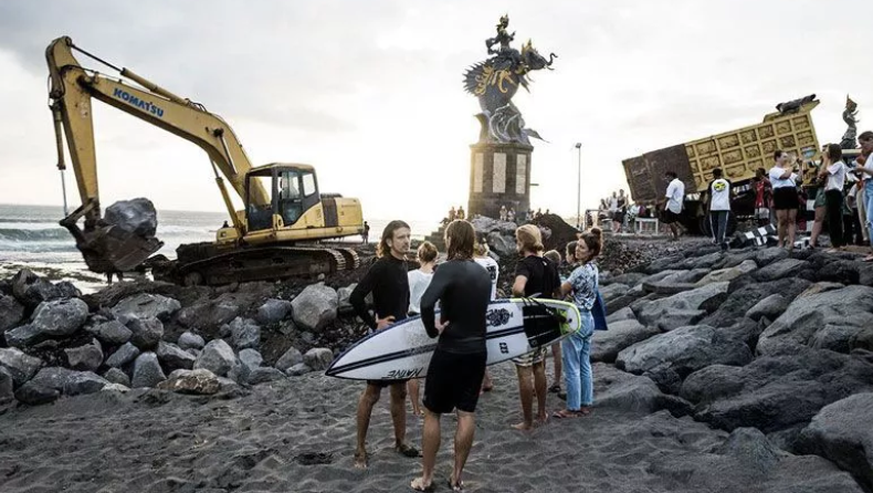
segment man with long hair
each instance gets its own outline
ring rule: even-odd
[[[384,228],[377,252],[378,259],[350,295],[350,302],[358,316],[369,326],[370,330],[380,330],[407,317],[410,293],[407,272],[406,255],[410,248],[410,227],[403,221],[393,220]],[[383,388],[390,387],[391,401],[391,412],[395,436],[395,450],[406,457],[418,457],[420,452],[405,442],[406,428],[406,380],[391,381],[379,380],[367,382],[367,386],[360,397],[357,410],[357,445],[355,455],[355,467],[362,469],[368,467],[368,456],[366,450],[366,437],[373,408],[379,399]],[[369,293],[373,294],[375,316],[367,310],[365,299]]]
[[[463,489],[462,472],[472,445],[475,429],[475,411],[487,362],[486,331],[486,313],[491,297],[491,282],[489,274],[473,260],[475,233],[473,226],[467,221],[455,220],[446,228],[445,237],[448,259],[436,272],[421,301],[422,320],[429,337],[440,337],[428,368],[424,396],[425,417],[422,442],[423,454],[423,474],[410,483],[412,488],[419,491],[431,491],[433,487],[433,475],[436,457],[440,444],[440,415],[457,411],[457,427],[455,435],[453,472],[449,480],[449,487],[457,492]],[[441,304],[440,320],[435,320],[435,306],[438,300]]]

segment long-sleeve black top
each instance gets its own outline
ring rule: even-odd
[[[441,302],[441,321],[449,323],[440,336],[437,347],[441,350],[457,354],[472,354],[486,351],[486,311],[490,302],[491,282],[488,272],[473,260],[452,260],[441,265],[434,275],[430,285],[421,298],[421,317],[429,337],[437,337],[439,333],[435,326],[435,306],[438,300]]]
[[[406,262],[389,255],[378,259],[352,292],[349,301],[358,316],[372,329],[376,329],[377,325],[376,318],[384,318],[393,316],[397,322],[406,318],[409,304],[409,288]],[[376,317],[369,312],[366,305],[365,298],[372,291]]]

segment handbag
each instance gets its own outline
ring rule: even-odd
[[[592,308],[591,313],[594,320],[594,330],[599,330],[604,331],[608,330],[608,325],[606,319],[607,314],[606,313],[605,303],[598,288],[596,295],[595,302]]]

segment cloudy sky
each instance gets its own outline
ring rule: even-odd
[[[816,93],[823,103],[813,114],[820,142],[838,141],[845,128],[840,116],[847,92],[860,104],[862,130],[873,124],[872,2],[857,0],[691,0],[485,1],[349,0],[232,2],[223,0],[142,2],[5,0],[0,5],[0,199],[1,203],[61,204],[61,196],[46,89],[45,47],[56,37],[69,34],[77,45],[120,66],[125,66],[180,95],[201,102],[231,123],[255,165],[277,161],[310,163],[317,167],[321,189],[361,198],[366,217],[436,220],[451,204],[466,203],[469,172],[469,147],[478,137],[477,101],[461,89],[463,68],[486,57],[484,44],[500,15],[508,11],[518,42],[531,38],[540,51],[558,53],[554,71],[534,73],[530,94],[520,93],[515,100],[528,124],[550,142],[537,144],[533,156],[533,205],[572,216],[576,207],[576,142],[582,142],[583,207],[595,205],[602,194],[625,185],[621,159],[759,121],[777,103]],[[162,209],[223,211],[206,155],[196,146],[97,102],[94,106],[102,203],[147,195]],[[73,175],[67,174],[71,202],[78,203]]]

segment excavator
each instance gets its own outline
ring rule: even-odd
[[[233,130],[221,117],[207,111],[203,105],[177,95],[124,68],[119,68],[76,46],[69,36],[53,40],[46,50],[50,79],[50,107],[52,111],[61,179],[66,168],[64,146],[65,137],[82,204],[59,223],[72,234],[89,270],[110,276],[146,266],[151,268],[155,278],[187,285],[216,285],[326,273],[359,267],[358,257],[354,249],[325,245],[321,241],[362,234],[364,228],[360,200],[320,192],[315,168],[306,164],[276,163],[253,167]],[[91,103],[93,98],[193,143],[206,152],[230,220],[217,230],[215,241],[178,246],[176,261],[152,257],[163,245],[159,240],[127,232],[103,219],[100,205]],[[74,56],[75,51],[114,70],[120,76],[112,77],[81,65]],[[244,210],[235,210],[225,179],[244,204]]]

